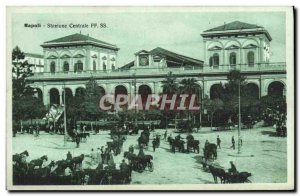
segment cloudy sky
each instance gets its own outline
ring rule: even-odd
[[[140,10],[137,12],[128,11],[113,13],[109,12],[77,13],[78,14],[61,12],[57,13],[16,13],[12,15],[12,26],[11,30],[12,38],[12,47],[18,45],[23,51],[42,54],[42,47],[40,46],[43,42],[80,32],[109,43],[116,44],[120,49],[118,55],[119,67],[133,60],[134,53],[142,49],[150,50],[158,46],[184,55],[203,60],[203,41],[200,35],[203,31],[211,28],[235,21],[240,21],[265,27],[269,32],[273,39],[271,43],[271,50],[272,54],[271,59],[272,62],[285,62],[285,13],[281,12],[206,12],[199,11],[195,12],[182,11],[178,12],[174,11],[162,12],[161,11],[145,13]],[[83,29],[39,28],[24,28],[24,23],[39,23],[47,25],[48,23],[57,24],[67,24],[72,23],[87,24],[94,23],[106,23],[107,28],[103,29]]]

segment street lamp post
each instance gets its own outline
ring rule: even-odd
[[[241,152],[241,141],[240,136],[241,138],[240,134],[241,130],[241,102],[240,87],[240,80],[237,82],[239,82],[238,85],[238,111],[239,109],[238,113],[239,117],[238,118],[239,122],[238,129],[238,154],[242,153]]]
[[[199,131],[201,129],[202,119],[201,120],[202,114],[202,108],[201,101],[202,103],[201,98],[201,87],[199,84],[199,108],[200,106],[199,113]]]
[[[135,74],[133,74],[134,78],[133,84],[134,88],[134,93],[135,107],[135,127],[137,127],[137,113],[136,109],[137,111],[136,102],[136,79]]]
[[[64,89],[63,93],[64,97],[64,147],[66,144],[66,137],[67,127],[66,112],[66,92],[65,83],[64,85]]]

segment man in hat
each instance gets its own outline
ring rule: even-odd
[[[67,160],[70,161],[72,160],[72,153],[71,155],[70,151],[68,151],[67,156]]]
[[[120,170],[122,171],[126,171],[128,168],[128,164],[126,163],[124,159],[123,159],[121,164],[120,165]]]
[[[230,165],[231,165],[230,169],[227,171],[230,173],[238,173],[238,172],[235,165],[234,166],[233,161],[230,161]]]

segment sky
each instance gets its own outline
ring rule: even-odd
[[[25,52],[43,54],[41,43],[72,34],[81,32],[95,38],[112,44],[116,44],[120,49],[118,53],[118,66],[121,66],[133,60],[135,52],[143,49],[150,50],[156,47],[160,47],[197,59],[203,60],[203,40],[200,34],[205,30],[235,21],[239,21],[262,26],[268,31],[272,38],[271,47],[271,62],[285,62],[285,13],[281,12],[190,12],[180,12],[172,11],[166,12],[162,11],[152,12],[136,12],[129,11],[113,13],[111,12],[87,13],[16,13],[12,15],[11,38],[12,47],[17,45]],[[50,29],[45,27],[41,28],[25,28],[23,23],[39,23],[47,25],[48,23],[57,24],[67,24],[71,23],[75,24],[106,23],[107,28],[91,29],[93,28],[83,29],[77,28],[73,29],[69,28],[65,29],[57,28]]]

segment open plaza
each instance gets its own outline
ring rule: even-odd
[[[146,170],[141,173],[133,170],[131,184],[193,184],[214,183],[211,173],[203,168],[202,161],[204,144],[206,140],[215,144],[218,134],[221,140],[221,149],[218,149],[218,158],[213,162],[226,170],[230,168],[230,161],[233,161],[239,172],[246,171],[251,173],[249,180],[253,183],[281,183],[287,181],[287,147],[286,138],[275,137],[276,132],[273,127],[262,127],[253,129],[243,129],[241,133],[243,141],[240,154],[237,154],[237,147],[234,151],[231,147],[231,140],[232,136],[237,137],[237,130],[225,131],[211,131],[210,128],[202,128],[198,133],[194,133],[193,136],[200,141],[200,150],[199,154],[194,152],[184,153],[176,152],[175,154],[171,152],[171,148],[168,142],[162,139],[166,129],[158,129],[151,132],[149,148],[145,148],[144,153],[153,156],[153,162],[154,168],[153,172]],[[13,154],[22,152],[26,149],[29,153],[28,161],[47,155],[49,164],[52,160],[57,161],[65,158],[69,150],[73,156],[78,156],[83,153],[87,157],[83,161],[83,168],[97,168],[96,163],[91,164],[91,159],[88,157],[91,153],[91,149],[96,149],[106,145],[111,139],[109,131],[104,131],[94,135],[90,135],[85,143],[81,143],[78,149],[75,142],[68,142],[64,145],[64,135],[52,135],[42,132],[38,138],[30,134],[18,134],[12,141],[12,146]],[[122,153],[113,157],[115,163],[118,168],[124,158],[123,155],[133,144],[135,153],[139,152],[137,139],[140,135],[128,135],[123,147]],[[162,138],[160,147],[153,152],[151,141],[158,133]],[[178,135],[172,128],[166,131],[174,136]],[[187,134],[181,134],[182,138],[186,138]]]

